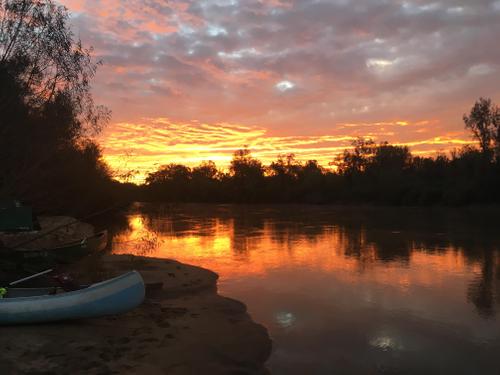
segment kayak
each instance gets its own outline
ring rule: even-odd
[[[107,231],[103,231],[81,240],[72,242],[56,247],[44,249],[5,249],[2,253],[8,257],[13,258],[19,262],[26,262],[44,260],[54,263],[67,264],[78,260],[89,254],[102,251],[106,247],[108,240],[108,236]]]
[[[6,294],[0,300],[0,325],[43,323],[48,322],[92,318],[125,313],[137,307],[143,302],[145,295],[145,286],[141,275],[135,270],[118,277],[88,286],[78,290],[67,292],[58,287],[40,288],[8,288]]]

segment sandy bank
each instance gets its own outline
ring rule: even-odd
[[[146,283],[164,282],[161,289],[150,291],[143,305],[130,313],[118,316],[46,325],[7,327],[0,327],[0,374],[28,373],[32,374],[53,373],[62,374],[189,374],[267,374],[264,363],[270,355],[271,342],[265,328],[253,322],[242,303],[219,295],[216,291],[217,275],[211,271],[169,260],[107,255],[98,260],[82,263],[73,273],[79,274],[79,281],[88,282],[119,274],[126,270],[135,269],[140,271]]]

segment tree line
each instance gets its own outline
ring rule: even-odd
[[[314,160],[303,162],[297,160],[293,154],[281,155],[267,166],[252,156],[249,149],[235,151],[227,172],[219,170],[213,162],[209,161],[193,168],[180,164],[168,164],[149,174],[141,190],[142,200],[194,202],[275,203],[341,203],[407,205],[459,205],[500,203],[500,110],[490,99],[480,98],[464,118],[464,123],[478,142],[478,147],[467,146],[452,152],[450,156],[443,154],[433,158],[412,155],[408,147],[375,142],[371,139],[359,138],[353,142],[352,148],[346,150],[332,161],[333,168],[324,168]]]

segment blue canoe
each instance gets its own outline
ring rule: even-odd
[[[75,291],[65,292],[58,288],[9,288],[6,296],[0,300],[0,324],[27,324],[98,317],[123,313],[131,310],[143,302],[145,295],[145,285],[141,276],[137,271],[132,271],[121,276],[86,287]]]

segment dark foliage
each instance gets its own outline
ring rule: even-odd
[[[113,186],[108,169],[102,160],[100,147],[91,139],[107,121],[109,114],[106,109],[94,105],[90,91],[90,81],[96,70],[97,64],[93,63],[89,50],[85,50],[79,41],[75,41],[68,25],[68,14],[65,8],[55,5],[52,1],[12,0],[0,1],[0,196],[13,197],[32,203],[39,211],[65,212],[88,212],[109,203]]]
[[[450,157],[443,155],[434,158],[413,156],[407,147],[391,145],[386,142],[378,144],[369,139],[359,139],[353,142],[352,149],[347,150],[332,162],[334,169],[324,169],[313,160],[303,163],[296,160],[293,154],[283,155],[266,167],[259,161],[252,157],[249,150],[243,149],[235,153],[228,173],[223,173],[211,162],[193,169],[180,165],[168,165],[149,175],[143,190],[143,199],[148,200],[209,202],[280,203],[342,203],[404,205],[458,205],[500,203],[500,166],[499,109],[488,99],[481,98],[473,107],[470,115],[463,116],[465,123],[479,143],[479,148],[466,147],[452,153]]]
[[[472,131],[474,138],[478,140],[480,148],[484,156],[487,160],[494,157],[498,160],[500,157],[500,108],[492,103],[491,99],[481,98],[474,104],[469,115],[464,115],[463,118],[466,127]]]

